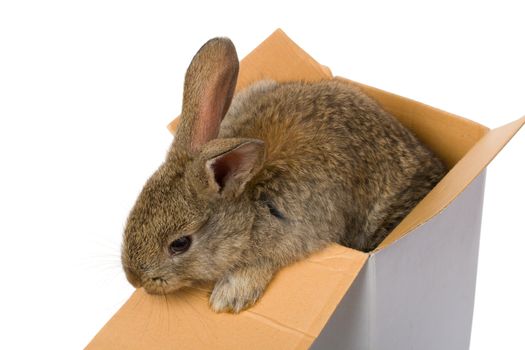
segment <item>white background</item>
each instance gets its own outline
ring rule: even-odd
[[[221,34],[233,38],[241,58],[279,26],[319,62],[332,68],[333,73],[412,98],[468,118],[493,128],[525,115],[525,12],[516,4],[500,1],[489,4],[479,1],[470,3],[372,2],[340,5],[329,1],[301,2],[272,1],[233,3],[162,2],[106,1],[0,1],[0,312],[0,348],[78,349],[83,348],[132,292],[119,268],[119,244],[126,215],[143,183],[162,160],[171,140],[165,125],[180,112],[183,75],[192,55],[207,39]],[[525,349],[523,333],[525,306],[523,278],[525,265],[524,171],[525,131],[520,132],[490,166],[488,172],[472,342],[472,349]]]

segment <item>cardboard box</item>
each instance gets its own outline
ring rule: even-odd
[[[168,296],[151,296],[138,289],[86,347],[90,350],[115,349],[357,349],[468,349],[473,311],[479,238],[486,166],[524,124],[525,117],[499,128],[492,130],[468,120],[381,90],[332,76],[329,69],[319,64],[286,36],[281,30],[277,30],[241,62],[237,91],[260,79],[272,79],[276,81],[338,79],[357,85],[396,117],[444,160],[450,170],[445,177],[374,251],[365,253],[337,245],[332,246],[279,272],[263,297],[254,307],[237,315],[212,313],[207,304],[207,291],[190,289]],[[169,127],[172,132],[176,126],[175,120]]]

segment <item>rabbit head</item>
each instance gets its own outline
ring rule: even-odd
[[[257,211],[256,205],[243,194],[246,185],[261,168],[265,151],[264,143],[260,140],[239,138],[217,139],[221,121],[228,109],[236,86],[239,64],[235,48],[229,39],[217,38],[209,41],[198,51],[187,70],[185,78],[181,119],[172,144],[165,161],[146,183],[127,220],[122,247],[122,264],[129,282],[136,287],[142,286],[150,293],[167,293],[196,282],[216,281],[236,262],[249,244],[251,227]]]

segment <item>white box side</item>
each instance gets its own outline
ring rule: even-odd
[[[346,293],[325,327],[309,349],[314,350],[320,350],[369,349],[370,319],[370,292],[373,288],[368,283],[374,280],[368,276],[369,270],[369,260],[359,274],[353,283],[351,287]]]
[[[375,289],[374,294],[370,349],[381,350],[433,349],[466,350],[469,346],[473,312],[477,266],[485,177],[484,170],[443,212],[398,241],[373,256],[370,262],[375,274]]]
[[[372,255],[311,348],[317,350],[328,349],[332,350],[347,349],[355,350],[468,349],[469,345],[472,320],[485,176],[484,170],[448,207],[429,221],[386,248]]]

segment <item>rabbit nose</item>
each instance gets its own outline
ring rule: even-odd
[[[136,272],[131,269],[127,267],[124,267],[124,270],[127,278],[131,285],[138,289],[142,285],[140,277],[136,274]]]

